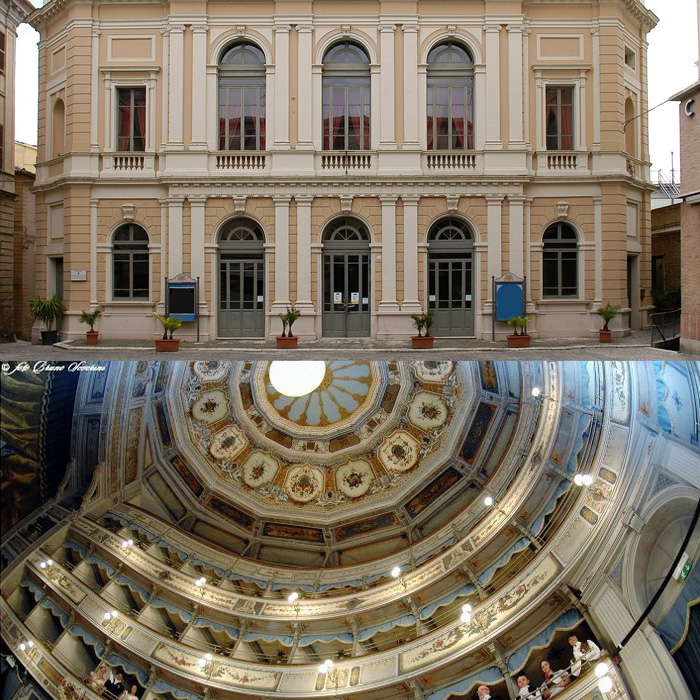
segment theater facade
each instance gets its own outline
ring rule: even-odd
[[[198,309],[202,338],[272,338],[282,330],[278,315],[293,303],[303,314],[294,328],[302,338],[341,337],[402,338],[414,333],[410,314],[431,310],[437,336],[490,338],[493,326],[493,279],[509,273],[526,280],[526,308],[533,336],[579,336],[595,333],[601,325],[595,309],[610,302],[622,308],[612,328],[617,335],[647,326],[650,307],[650,190],[647,133],[646,41],[657,19],[639,0],[552,2],[327,2],[112,2],[49,1],[29,18],[40,34],[39,162],[37,169],[37,289],[62,295],[68,310],[60,328],[62,337],[79,337],[86,329],[77,322],[81,311],[101,307],[99,329],[105,338],[153,338],[159,331],[151,312],[164,313],[165,280],[184,273],[200,282]],[[192,339],[196,324],[185,323],[179,335]],[[502,338],[509,328],[499,321],[495,333]]]

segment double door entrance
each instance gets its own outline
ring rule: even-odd
[[[428,269],[428,307],[434,318],[434,325],[430,333],[437,336],[474,336],[474,315],[472,281],[472,254],[456,256],[445,254],[437,254],[429,256]]]
[[[222,337],[263,337],[265,328],[264,289],[264,261],[263,256],[250,255],[246,256],[241,255],[236,257],[221,256],[219,263],[219,286],[218,335]]]
[[[322,332],[324,337],[368,337],[370,333],[370,275],[369,252],[335,252],[324,250],[323,261],[323,299]]]

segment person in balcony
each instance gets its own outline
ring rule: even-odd
[[[551,663],[547,658],[541,662],[541,668],[546,680],[546,688],[544,688],[544,697],[546,700],[559,694],[563,691],[570,681],[569,674],[565,671],[556,671],[552,669]]]
[[[492,696],[490,694],[490,690],[488,686],[483,684],[477,687],[477,694],[478,700],[492,700]]]
[[[576,635],[569,635],[568,641],[573,650],[573,656],[571,670],[571,674],[576,677],[580,675],[583,662],[591,662],[599,659],[601,655],[601,649],[590,639],[585,642],[580,642]]]
[[[524,673],[517,678],[517,683],[519,690],[518,697],[522,700],[541,700],[542,696],[539,689],[535,689],[531,692],[529,688],[530,680]]]
[[[110,676],[110,678],[105,681],[104,688],[102,695],[108,698],[119,698],[124,693],[125,689],[123,681],[123,674],[119,671],[115,677]]]
[[[139,700],[136,694],[137,692],[137,686],[133,684],[128,692],[125,690],[121,695],[119,700]]]
[[[105,666],[100,666],[97,670],[90,673],[86,680],[87,685],[94,691],[100,695],[104,689],[105,683],[107,679],[107,670]]]

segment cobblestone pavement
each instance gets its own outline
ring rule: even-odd
[[[188,361],[198,358],[257,359],[317,359],[356,358],[384,360],[393,359],[406,360],[436,358],[448,358],[458,360],[496,359],[501,360],[680,360],[700,360],[700,356],[653,348],[649,344],[649,331],[640,331],[623,338],[615,339],[608,345],[599,343],[597,338],[577,338],[534,340],[530,349],[509,350],[504,341],[491,342],[480,340],[436,339],[434,351],[413,351],[406,341],[377,341],[373,339],[325,339],[313,341],[300,341],[297,350],[277,350],[273,342],[229,340],[197,344],[183,341],[177,353],[157,353],[151,341],[101,341],[98,346],[87,346],[82,339],[63,342],[53,346],[33,345],[23,341],[0,344],[0,360],[48,361],[65,363],[83,360],[146,360],[160,359]]]

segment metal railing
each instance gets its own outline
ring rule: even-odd
[[[681,309],[679,309],[652,314],[650,315],[651,329],[651,346],[665,349],[678,350],[680,343],[680,325]]]

